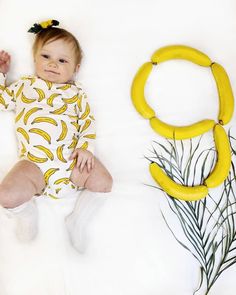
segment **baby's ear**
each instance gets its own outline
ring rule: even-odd
[[[80,66],[80,64],[77,64],[75,70],[76,74],[79,70]]]

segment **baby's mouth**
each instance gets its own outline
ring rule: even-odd
[[[48,73],[51,73],[57,75],[58,75],[60,74],[56,72],[51,70],[44,70]]]

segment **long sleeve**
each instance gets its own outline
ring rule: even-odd
[[[87,95],[85,93],[81,88],[80,91],[77,105],[78,109],[78,113],[79,121],[78,120],[79,128],[79,139],[76,148],[82,148],[87,150],[94,154],[95,144],[95,136],[96,138],[95,129],[95,120],[93,114],[91,113],[91,109],[87,99]]]
[[[0,110],[6,111],[10,111],[15,109],[15,102],[14,90],[16,86],[16,84],[12,84],[8,87],[5,86],[6,80],[6,76],[2,73],[0,73]]]

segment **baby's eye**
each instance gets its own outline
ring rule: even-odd
[[[62,63],[66,63],[68,62],[64,59],[59,59],[59,62]]]
[[[46,54],[42,54],[41,56],[46,59],[50,58],[48,57],[50,56]]]

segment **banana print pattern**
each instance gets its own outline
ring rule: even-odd
[[[46,81],[34,76],[24,77],[7,87],[5,85],[6,76],[0,72],[0,110],[5,111],[15,111],[15,128],[18,141],[20,159],[25,159],[33,162],[39,167],[43,174],[46,184],[44,195],[56,199],[61,198],[70,191],[73,192],[78,189],[70,180],[71,173],[76,163],[76,159],[70,161],[69,158],[74,149],[79,148],[86,149],[93,153],[94,152],[95,130],[95,120],[92,113],[86,96],[80,84],[56,84]]]

